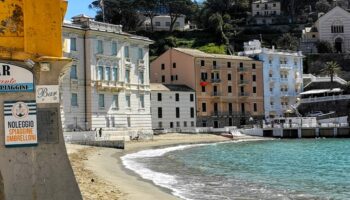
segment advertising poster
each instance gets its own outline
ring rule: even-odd
[[[0,93],[9,92],[33,92],[34,90],[33,77],[33,73],[28,70],[24,68],[9,64],[1,63],[0,64]]]
[[[37,138],[37,128],[36,105],[36,101],[20,101],[18,102],[5,102],[4,105],[5,139],[5,144],[7,147],[12,146],[22,146],[35,145],[38,143]]]

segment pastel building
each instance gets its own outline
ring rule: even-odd
[[[154,31],[169,31],[171,23],[171,19],[170,15],[158,15],[153,17],[152,21],[151,23],[151,19],[148,17],[146,17],[142,20],[144,20],[143,24],[140,28],[144,29],[145,30],[151,30],[151,24],[152,22]],[[195,28],[189,24],[191,23],[186,24],[185,20],[186,16],[184,15],[180,15],[176,20],[174,24],[174,30],[183,31],[191,29]]]
[[[342,8],[337,6],[319,18],[312,27],[307,27],[303,30],[301,42],[300,47],[304,53],[317,53],[316,44],[319,41],[327,41],[332,44],[337,54],[338,53],[350,53],[350,13]]]
[[[179,132],[187,128],[194,127],[196,126],[196,104],[195,91],[189,87],[185,85],[175,85],[167,84],[151,83],[151,102],[152,124],[153,129],[164,130],[162,129],[171,130],[175,130]]]
[[[260,41],[254,40],[244,43],[244,52],[241,52],[240,55],[250,56],[258,59],[263,62],[263,72],[264,94],[264,108],[266,120],[277,117],[282,117],[287,112],[291,110],[292,106],[296,105],[298,96],[303,90],[303,56],[301,52],[284,51],[275,49],[262,48]]]
[[[247,124],[250,118],[256,120],[261,118],[264,114],[263,93],[262,62],[248,57],[205,53],[195,49],[177,48],[173,48],[164,53],[151,63],[151,81],[155,83],[172,84],[184,84],[193,89],[196,93],[196,104],[197,126],[202,127],[213,127],[238,126]]]
[[[253,17],[252,21],[259,25],[272,24],[277,23],[276,19],[281,15],[281,4],[279,1],[269,0],[257,0],[259,1],[254,1],[251,6],[252,8],[252,17]]]
[[[62,106],[61,110],[63,126],[65,131],[80,130],[98,130],[102,128],[104,133],[107,132],[113,135],[123,134],[140,131],[144,133],[152,133],[152,128],[150,108],[149,56],[149,45],[153,42],[147,38],[129,34],[123,32],[121,26],[97,22],[88,17],[80,14],[79,16],[73,17],[73,21],[65,23],[63,29],[63,38],[66,49],[64,53],[66,57],[75,59],[69,73],[62,78],[60,87],[62,100]]]

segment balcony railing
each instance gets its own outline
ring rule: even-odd
[[[292,69],[288,64],[280,64],[280,70],[284,71],[288,71]]]
[[[237,71],[242,73],[243,72],[247,72],[248,70],[248,68],[244,67],[240,67],[236,70],[239,70]]]
[[[219,92],[212,92],[212,96],[216,97],[221,96],[221,93]]]
[[[241,92],[237,95],[240,97],[249,97],[250,95],[250,94],[245,92]]]
[[[239,80],[239,84],[242,85],[249,84],[249,81],[247,80]]]
[[[211,83],[220,83],[221,81],[221,79],[211,79]]]
[[[230,111],[213,111],[211,114],[211,116],[223,116],[221,117],[228,116],[236,116],[238,117],[251,116],[251,113],[250,112],[246,112]]]
[[[350,95],[337,95],[333,96],[321,97],[317,97],[311,98],[313,97],[307,98],[302,98],[300,101],[300,103],[311,103],[322,102],[329,101],[342,100],[346,100],[350,99]]]

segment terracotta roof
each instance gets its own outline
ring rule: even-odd
[[[254,59],[250,58],[251,57],[241,56],[228,55],[222,54],[212,54],[206,53],[196,49],[182,48],[173,48],[178,51],[194,57],[209,58],[227,59],[238,60],[247,60],[254,61]]]
[[[151,91],[166,91],[189,92],[193,92],[195,91],[191,88],[185,85],[181,84],[165,84],[155,83],[151,83],[150,85]]]

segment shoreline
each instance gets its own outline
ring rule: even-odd
[[[154,136],[154,139],[150,141],[142,141],[126,142],[126,146],[125,150],[120,150],[107,148],[91,147],[76,145],[66,144],[68,153],[70,158],[77,154],[85,154],[81,157],[86,157],[86,160],[71,159],[71,162],[78,181],[79,186],[82,192],[84,199],[94,199],[92,195],[88,192],[92,186],[100,185],[96,187],[100,189],[99,192],[109,199],[136,200],[141,199],[145,200],[162,199],[166,200],[181,199],[173,195],[171,190],[154,184],[151,180],[143,179],[140,175],[124,166],[121,159],[125,155],[149,149],[159,149],[173,146],[197,144],[206,144],[231,141],[242,139],[256,139],[259,137],[241,136],[231,139],[216,135],[208,134],[168,134],[166,135]],[[86,171],[98,181],[90,184],[84,184],[89,177],[79,177],[82,175],[79,171]],[[84,163],[74,168],[75,163]],[[75,148],[75,152],[71,150]]]

